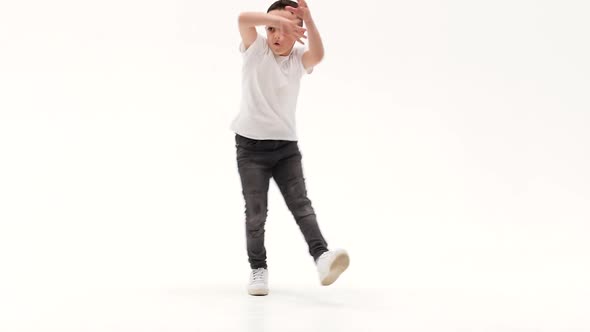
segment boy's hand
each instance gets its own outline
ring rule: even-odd
[[[279,23],[279,28],[284,34],[289,35],[295,38],[299,43],[304,44],[301,38],[308,38],[303,34],[308,30],[298,25],[299,23],[297,19],[293,20],[286,19],[281,17]]]
[[[311,19],[311,14],[308,6],[305,0],[299,0],[298,3],[298,7],[296,8],[289,6],[288,6],[284,8],[294,14],[301,19],[306,23],[310,21]]]

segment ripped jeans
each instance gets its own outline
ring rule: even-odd
[[[267,201],[270,177],[274,178],[288,207],[301,231],[309,249],[309,253],[315,261],[323,253],[327,251],[327,243],[323,237],[318,225],[315,213],[310,200],[307,195],[301,160],[302,156],[296,141],[276,140],[258,140],[249,138],[236,134],[235,138],[236,148],[237,164],[242,186],[242,191],[245,201],[245,221],[247,253],[251,269],[267,268],[266,251],[264,244],[265,224],[268,210]]]

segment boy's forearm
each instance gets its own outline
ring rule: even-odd
[[[280,17],[273,15],[265,13],[259,12],[242,12],[239,16],[239,23],[249,27],[253,27],[262,25],[277,26],[280,21]]]
[[[305,23],[307,30],[308,43],[309,47],[309,52],[320,59],[324,57],[324,49],[322,41],[318,30],[312,18]]]

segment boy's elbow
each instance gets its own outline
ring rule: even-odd
[[[238,17],[237,22],[238,20],[238,25],[242,25],[244,24],[246,20],[246,16],[244,12],[243,12],[239,14]]]
[[[314,48],[310,49],[310,54],[312,59],[313,57],[314,62],[318,62],[318,63],[323,60],[325,52],[323,47],[316,47],[318,48]]]
[[[321,52],[316,53],[318,54],[314,54],[313,61],[313,62],[318,63],[320,63],[324,58],[324,53],[323,51]]]
[[[322,51],[318,56],[318,62],[321,62],[324,58],[324,52]]]
[[[304,53],[302,59],[303,64],[305,68],[313,67],[320,63],[323,59],[324,55],[323,50],[322,52],[312,51],[311,50]]]
[[[247,24],[252,20],[250,13],[246,12],[241,12],[238,16],[238,23],[242,25]]]

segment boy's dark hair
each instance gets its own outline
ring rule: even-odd
[[[290,6],[296,8],[298,7],[298,3],[294,1],[288,0],[279,0],[277,1],[276,1],[268,8],[267,13],[273,10],[285,10],[285,7]],[[303,23],[301,19],[298,25],[303,26]]]

